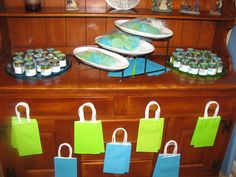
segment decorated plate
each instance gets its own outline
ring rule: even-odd
[[[138,5],[138,4],[140,0],[106,0],[106,3],[113,8],[117,10],[128,10],[133,8]]]
[[[73,53],[78,59],[84,63],[94,67],[106,70],[113,71],[121,70],[127,68],[129,65],[129,63],[127,59],[120,55],[103,49],[101,49],[94,47],[79,47],[74,49]]]
[[[157,20],[151,20],[151,26],[155,28],[160,30],[160,32],[159,34],[155,34],[141,31],[129,28],[124,25],[125,23],[131,21],[129,20],[116,20],[115,23],[115,25],[123,31],[124,31],[131,34],[154,39],[162,39],[167,38],[173,36],[173,32],[169,29],[166,27],[162,25],[161,27],[160,24],[156,23]]]
[[[97,36],[99,37],[95,38],[96,43],[102,47],[111,51],[117,52],[118,53],[127,55],[138,56],[148,54],[154,51],[155,49],[153,45],[143,40],[140,40],[137,46],[138,47],[136,47],[132,50],[127,50],[112,46],[108,45],[106,45],[99,40],[105,36]]]

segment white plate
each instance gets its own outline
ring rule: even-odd
[[[133,8],[138,5],[138,4],[140,0],[106,0],[106,3],[112,7],[113,8],[117,10],[128,10]]]
[[[98,42],[98,39],[104,36],[99,36],[95,38],[95,42],[102,47],[111,51],[116,52],[122,54],[136,56],[148,54],[154,51],[155,49],[153,45],[143,40],[141,40],[139,46],[134,49],[135,50],[130,51],[121,49],[106,45],[103,44]]]
[[[122,30],[128,33],[136,35],[150,38],[155,39],[161,39],[173,36],[173,32],[169,29],[163,26],[161,30],[161,34],[157,35],[152,34],[139,31],[138,31],[124,27],[121,25],[124,23],[130,20],[116,20],[115,23],[116,26]]]
[[[111,71],[115,71],[124,69],[128,67],[129,65],[129,63],[127,59],[120,55],[103,49],[101,49],[94,47],[78,47],[73,50],[73,54],[79,59],[83,62],[89,65],[102,69]],[[78,57],[76,54],[83,52],[85,52],[86,51],[97,51],[102,53],[111,57],[115,60],[116,65],[112,66],[107,66],[94,62],[87,61],[85,58]]]

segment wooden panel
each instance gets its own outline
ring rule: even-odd
[[[181,36],[183,28],[183,21],[181,20],[168,20],[170,21],[166,21],[167,27],[172,30],[174,34],[170,41],[170,46],[172,47],[176,47],[176,48],[180,46],[181,44],[181,37],[183,36]]]
[[[80,8],[85,8],[86,6],[86,0],[77,0],[78,4]]]
[[[26,21],[27,22],[25,18],[9,18],[8,20],[9,30],[11,42],[12,47],[14,47],[27,46],[28,42],[27,29]]]
[[[24,177],[55,177],[54,170],[52,169],[48,169],[44,170],[32,170],[26,171],[26,173]]]
[[[9,51],[10,46],[10,42],[8,29],[7,20],[2,18],[0,20],[0,60],[1,58],[1,57]]]
[[[25,47],[29,48],[32,47],[45,47],[47,44],[46,30],[45,19],[43,18],[14,18],[16,19],[11,18],[9,20],[8,18],[9,29],[10,33],[11,43],[13,47]]]
[[[6,40],[3,39],[5,35],[3,35],[3,31],[4,27],[3,26],[7,24],[3,24],[5,23],[1,20],[3,19],[0,19],[0,59],[1,57],[4,52],[4,41]]]
[[[131,162],[130,166],[130,170],[128,174],[125,174],[121,176],[128,177],[146,177],[151,176],[152,168],[152,161],[148,161],[142,160],[144,161],[135,161]],[[82,163],[82,173],[83,177],[90,177],[94,176],[105,177],[113,177],[117,175],[112,174],[107,174],[103,173],[103,163],[101,162],[93,162],[91,163]]]
[[[42,0],[42,4],[44,4],[44,7],[64,7],[65,9],[66,5],[66,0]]]
[[[181,36],[182,34],[181,46],[184,47],[193,47],[193,49],[196,45],[197,46],[199,38],[200,32],[200,27],[201,23],[198,21],[184,21],[182,33]]]
[[[95,106],[97,114],[97,117],[112,116],[113,114],[113,102],[112,98],[107,97],[109,98],[78,98],[70,99],[66,98],[58,99],[47,99],[43,98],[35,99],[26,99],[25,97],[24,101],[28,103],[30,107],[32,116],[37,117],[37,119],[44,118],[46,118],[55,115],[59,115],[53,118],[60,119],[64,119],[64,116],[68,115],[74,119],[78,119],[78,114],[77,112],[79,107],[86,102],[92,102]],[[5,100],[5,99],[1,101],[2,110],[4,107],[4,115],[2,112],[1,116],[3,117],[9,115],[15,115],[15,111],[14,110],[16,103],[22,101],[22,99],[9,99]],[[90,108],[85,107],[84,112],[85,110],[85,113],[86,119],[90,119],[90,115],[91,111]],[[23,108],[22,111],[23,113]]]
[[[100,35],[104,35],[102,34],[106,33],[106,28],[107,30],[106,23],[106,19],[102,18],[87,18],[86,21],[86,40],[88,45],[95,44],[95,38]]]
[[[26,19],[27,33],[28,34],[27,37],[28,42],[27,43],[27,47],[46,47],[47,45],[47,43],[46,38],[47,40],[46,33],[46,28],[45,19],[43,18],[28,18],[30,19]]]
[[[200,0],[200,10],[203,11],[209,11],[215,8],[216,6],[216,0],[210,0],[206,1],[204,0]]]
[[[96,0],[96,2],[93,0],[86,0],[86,8],[106,8],[107,5],[105,0]]]
[[[216,23],[214,22],[210,22],[204,21],[202,22],[201,23],[200,34],[198,43],[198,47],[201,48],[206,48],[210,49],[212,48],[213,40],[215,35],[215,31]]]
[[[227,97],[223,98],[219,97],[201,96],[197,95],[199,96],[194,96],[176,97],[153,97],[129,97],[128,102],[128,115],[138,115],[143,117],[146,105],[152,100],[157,100],[160,105],[162,110],[162,114],[167,114],[165,113],[172,114],[180,114],[178,115],[185,114],[198,114],[198,116],[203,115],[206,103],[211,100],[217,100],[221,108],[219,114],[226,113],[231,113],[234,102],[233,98]],[[155,109],[154,105],[152,109],[151,107],[152,112],[152,114]],[[213,107],[210,109],[209,110],[213,110]]]
[[[86,38],[85,40],[86,32],[86,26],[85,22],[86,22],[85,18],[67,18],[66,21],[67,40],[67,47],[75,47],[83,45],[86,43]]]
[[[24,1],[22,0],[4,0],[5,2],[5,6],[8,7],[24,7]]]
[[[66,46],[66,29],[65,18],[47,18],[46,21],[46,25],[47,41],[47,45],[53,47]]]
[[[234,5],[233,1],[224,1],[223,4],[222,11],[224,14],[228,14],[235,17],[236,15],[235,5]],[[235,21],[234,22],[235,24]]]

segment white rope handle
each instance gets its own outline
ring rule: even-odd
[[[71,148],[70,144],[66,143],[64,143],[60,145],[58,149],[58,157],[61,157],[61,149],[63,146],[67,146],[69,149],[69,158],[72,158],[72,146]]]
[[[216,104],[216,108],[214,112],[213,117],[216,117],[218,114],[219,110],[219,106],[218,102],[214,101],[210,101],[206,104],[204,114],[204,118],[208,118],[208,110],[210,106],[210,105],[215,104]]]
[[[127,143],[128,135],[127,136],[127,131],[123,128],[118,128],[113,132],[112,139],[112,143],[117,143],[116,140],[116,135],[117,131],[122,130],[124,131],[124,134],[123,143]]]
[[[172,154],[175,154],[173,155],[177,154],[178,146],[176,141],[172,140],[171,140],[167,142],[164,148],[164,155],[168,155],[167,148],[172,145],[174,145],[174,149]]]
[[[84,116],[84,112],[83,108],[86,106],[90,107],[92,111],[92,114],[91,121],[94,122],[96,121],[96,110],[93,104],[89,102],[86,103],[79,107],[78,112],[79,117],[81,122],[84,122],[85,120]]]
[[[22,123],[21,118],[20,112],[18,111],[18,107],[21,106],[25,107],[26,113],[27,121],[30,122],[30,109],[28,104],[24,102],[19,102],[15,107],[16,116],[17,118],[19,123]]]
[[[147,105],[145,111],[145,119],[148,119],[149,118],[149,114],[150,106],[153,105],[157,105],[158,108],[157,109],[155,112],[155,119],[159,119],[160,118],[160,114],[161,110],[160,105],[155,101],[150,101]]]

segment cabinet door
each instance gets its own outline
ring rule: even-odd
[[[127,111],[130,117],[137,118],[139,114],[144,116],[144,111],[147,104],[152,100],[157,100],[161,107],[161,117],[165,117],[163,140],[162,147],[160,152],[163,152],[163,148],[166,142],[173,140],[177,141],[178,145],[178,152],[181,153],[181,161],[180,176],[192,176],[193,174],[197,176],[207,176],[216,175],[219,171],[220,167],[229,138],[230,134],[231,124],[230,124],[232,117],[232,112],[234,101],[233,97],[205,96],[194,95],[190,96],[178,96],[172,97],[170,94],[170,97],[162,97],[164,96],[152,97],[132,96],[128,98],[128,109]],[[218,132],[215,143],[214,147],[200,148],[195,148],[190,145],[192,136],[196,125],[197,120],[199,116],[203,116],[206,103],[211,100],[215,100],[219,102],[220,106],[220,110],[219,114],[223,117]],[[154,111],[157,109],[152,105],[150,113],[150,117],[154,117]],[[210,108],[209,112],[211,115],[214,109]]]
[[[57,156],[57,151],[60,144],[65,143],[69,143],[73,148],[74,130],[74,121],[79,120],[78,113],[78,109],[83,103],[88,102],[92,102],[95,106],[97,110],[97,115],[98,119],[102,119],[104,117],[113,117],[113,102],[112,97],[101,97],[91,98],[87,97],[85,98],[78,98],[24,98],[24,101],[28,103],[31,110],[31,117],[37,119],[39,127],[43,154],[23,157],[19,157],[16,149],[14,149],[8,145],[9,155],[5,156],[3,160],[9,157],[10,164],[8,165],[11,169],[10,170],[16,173],[17,177],[54,177],[54,157]],[[0,126],[2,121],[6,122],[6,124],[10,124],[11,116],[15,115],[15,105],[23,99],[16,98],[1,98],[0,106],[3,111],[0,112]],[[85,118],[89,120],[91,116],[91,111],[89,108],[85,108]],[[68,156],[66,149],[62,151],[63,156]],[[1,147],[0,152],[0,161],[3,153],[3,149]],[[78,158],[79,162],[80,157],[76,155],[72,155]],[[25,116],[22,110],[22,116],[25,117]],[[78,169],[80,165],[78,162]],[[1,140],[0,143],[1,146]]]
[[[207,176],[216,175],[219,173],[221,164],[226,146],[225,146],[228,142],[229,134],[225,131],[225,127],[224,123],[226,117],[229,118],[226,114],[221,116],[225,118],[221,122],[217,135],[215,143],[213,147],[195,148],[192,146],[190,144],[194,129],[197,121],[197,117],[173,117],[166,119],[166,123],[169,125],[165,133],[165,141],[172,139],[176,140],[178,144],[178,151],[181,155],[181,163],[180,176],[189,176],[193,175],[200,176]]]
[[[148,160],[142,160],[138,161],[131,161],[129,173],[123,175],[119,175],[103,173],[103,162],[97,162],[83,163],[82,166],[82,176],[85,177],[117,177],[121,176],[128,177],[149,177],[151,176],[152,166],[152,161]]]

